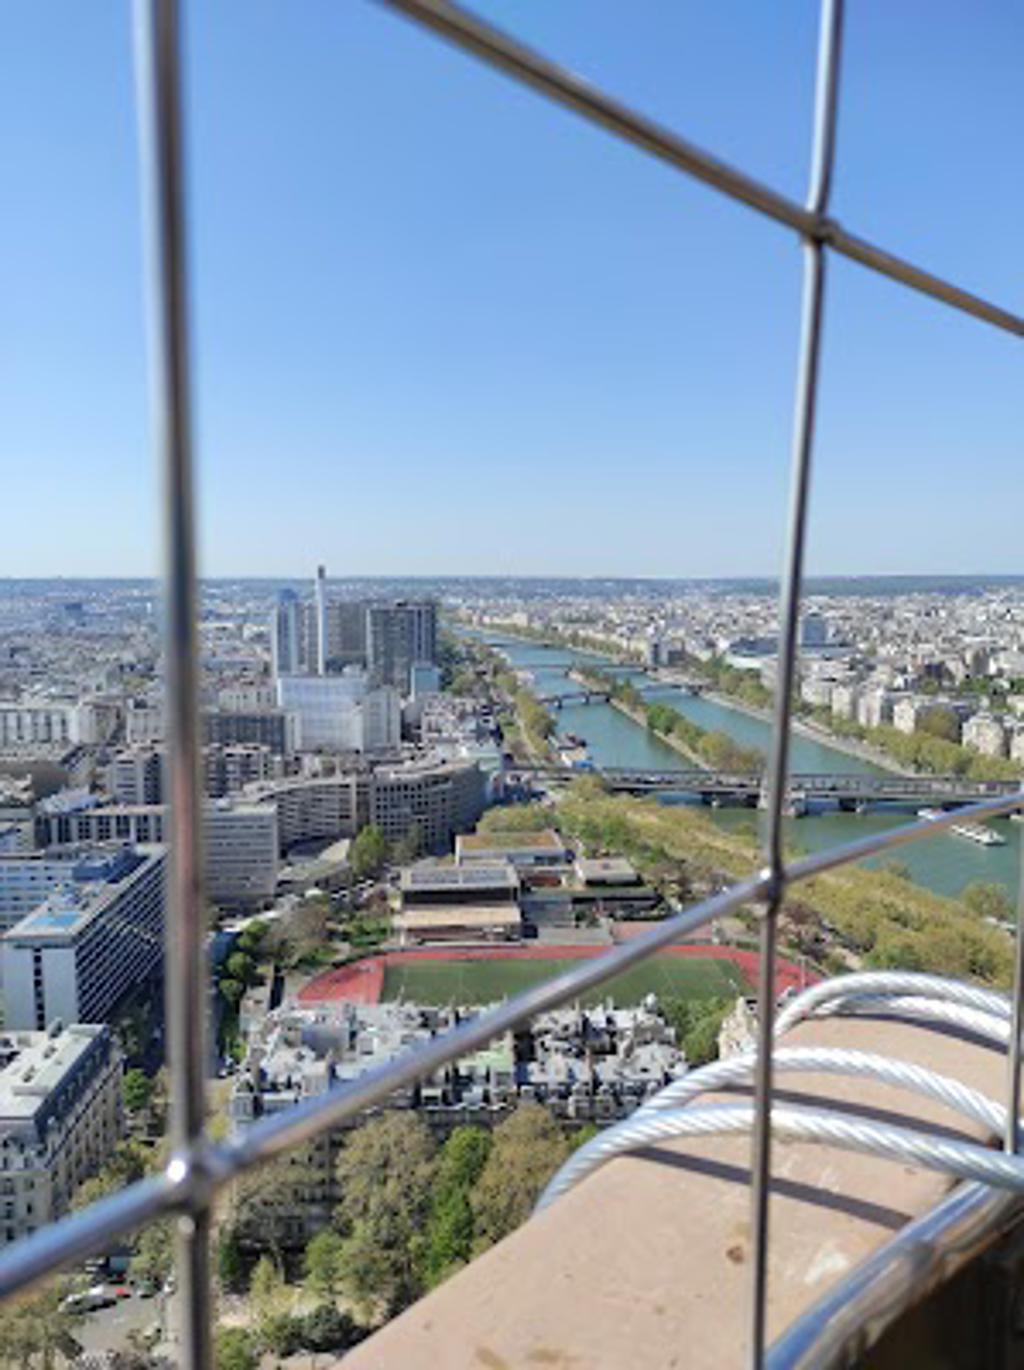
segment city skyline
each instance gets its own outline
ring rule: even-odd
[[[320,545],[355,572],[404,575],[774,576],[781,561],[799,298],[799,252],[792,237],[487,73],[373,5],[312,3],[298,11],[256,4],[240,26],[227,8],[188,6],[191,203],[201,569],[214,576],[293,574],[298,546]],[[0,144],[18,211],[0,226],[0,280],[9,313],[3,362],[9,383],[0,440],[8,460],[7,507],[38,508],[38,473],[48,473],[45,519],[7,520],[0,574],[154,575],[159,569],[158,495],[146,417],[142,278],[129,21],[118,6],[93,16],[55,2],[15,13],[0,103]],[[826,574],[946,572],[985,564],[988,575],[1017,569],[1015,508],[1003,494],[1019,463],[1016,355],[1010,341],[838,261],[830,278],[808,569]],[[858,10],[848,24],[835,204],[843,223],[1009,304],[1024,188],[1005,172],[1004,137],[1024,112],[1013,64],[1024,20],[1006,6],[983,28],[947,2],[922,27],[909,12]],[[758,7],[667,7],[638,20],[615,5],[567,3],[554,8],[485,3],[483,14],[792,197],[805,193],[816,15],[811,3],[770,12]]]

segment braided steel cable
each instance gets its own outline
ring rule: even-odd
[[[957,1080],[913,1064],[848,1048],[783,1048],[774,1053],[774,1069],[781,1073],[824,1073],[873,1079],[932,1098],[998,1135],[1005,1125],[1005,1109],[980,1092]],[[755,1055],[747,1054],[706,1065],[669,1084],[627,1119],[597,1135],[568,1158],[546,1188],[542,1201],[547,1205],[629,1146],[621,1146],[618,1138],[632,1135],[631,1125],[649,1115],[681,1110],[699,1095],[731,1084],[749,1082],[755,1069]]]
[[[794,999],[779,1016],[776,1031],[778,1036],[806,1018],[843,1014],[893,1015],[965,1030],[1003,1047],[1010,1038],[1009,1003],[1005,996],[933,975],[884,971],[852,974],[813,986]],[[649,1140],[646,1125],[651,1118],[675,1117],[681,1129],[668,1133],[673,1136],[696,1135],[682,1125],[687,1103],[705,1091],[751,1079],[757,1056],[746,1054],[705,1066],[671,1082],[630,1117],[598,1135],[572,1155],[551,1180],[537,1204],[537,1212],[608,1160]],[[1005,1108],[962,1082],[907,1062],[847,1048],[779,1048],[772,1054],[775,1067],[781,1071],[830,1073],[874,1079],[931,1097],[998,1134],[1005,1125]],[[941,1169],[935,1162],[944,1140],[913,1129],[897,1129],[904,1136],[917,1138],[931,1160],[921,1159],[919,1164]],[[838,1127],[858,1122],[840,1110],[818,1111],[825,1117],[834,1119]],[[690,1115],[709,1111],[689,1109]],[[835,1144],[844,1145],[839,1132]]]
[[[836,1110],[821,1110],[774,1104],[772,1111],[772,1133],[781,1139],[832,1146],[920,1167],[1024,1194],[1024,1157],[991,1150],[981,1145],[922,1134],[912,1129],[855,1118]],[[755,1116],[754,1106],[745,1103],[713,1105],[664,1111],[644,1108],[620,1125],[597,1136],[576,1154],[589,1153],[593,1162],[587,1172],[628,1151],[677,1138],[746,1134],[751,1130]],[[560,1170],[541,1195],[534,1212],[541,1212],[564,1192]]]
[[[952,1077],[939,1074],[928,1068],[877,1054],[849,1048],[813,1047],[778,1048],[773,1055],[776,1070],[783,1072],[819,1073],[869,1078],[932,1098],[998,1134],[1005,1127],[1005,1108],[981,1092]],[[756,1061],[752,1053],[710,1063],[673,1081],[643,1105],[641,1112],[683,1107],[699,1095],[730,1085],[750,1081]]]
[[[801,1020],[818,1012],[832,1000],[857,994],[918,996],[960,1004],[1008,1020],[1011,1012],[1010,1000],[1005,995],[932,974],[896,971],[871,971],[839,976],[810,986],[790,1001],[780,1013],[776,1025],[777,1036],[783,1034]]]
[[[925,1023],[942,1024],[965,1031],[1005,1047],[1010,1038],[1010,1022],[1006,1019],[956,1003],[910,995],[877,996],[873,995],[853,995],[848,999],[838,1000],[820,1017],[836,1014],[843,1016],[889,1016],[914,1019]]]

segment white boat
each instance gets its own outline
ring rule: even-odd
[[[943,810],[926,807],[918,810],[917,815],[919,818],[927,820],[935,820],[943,816]]]
[[[964,837],[981,845],[990,846],[1006,845],[1006,839],[990,828],[976,823],[965,823],[951,826],[950,831],[956,835]]]

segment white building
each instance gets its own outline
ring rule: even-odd
[[[79,742],[79,715],[77,706],[72,703],[54,703],[50,701],[27,700],[18,702],[0,702],[0,748],[44,744],[69,744]]]
[[[964,723],[962,731],[962,741],[964,745],[990,757],[1005,757],[1007,753],[1007,731],[1000,719],[989,713],[981,712],[967,719]]]
[[[302,751],[359,751],[363,749],[363,723],[361,706],[367,692],[367,677],[365,671],[349,669],[338,675],[292,676],[283,675],[278,678],[278,702],[281,709],[293,715],[296,721],[296,748]]]
[[[874,728],[892,724],[894,716],[894,710],[902,698],[885,689],[877,687],[863,690],[857,703],[857,720],[863,727]]]
[[[5,1026],[18,1029],[42,1029],[56,1020],[66,1023],[105,1023],[127,993],[143,984],[162,962],[164,910],[164,848],[145,851],[123,849],[98,866],[93,880],[64,884],[4,935],[0,942]]]
[[[362,703],[362,750],[369,752],[391,751],[397,748],[401,741],[401,700],[398,691],[393,686],[382,686],[367,693]]]
[[[107,789],[116,803],[131,805],[162,803],[164,792],[164,756],[150,745],[124,749],[116,754],[110,764],[107,777]]]
[[[0,1034],[0,1245],[6,1245],[44,1227],[67,1213],[77,1187],[103,1165],[122,1133],[121,1058],[107,1026],[78,1024],[45,1031],[8,1031]]]
[[[832,689],[830,705],[833,716],[851,721],[856,717],[859,697],[858,687],[851,683],[837,683]]]

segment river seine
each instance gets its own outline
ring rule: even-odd
[[[939,835],[864,862],[870,866],[894,861],[906,868],[917,883],[940,894],[957,896],[971,881],[995,881],[1016,896],[1022,824],[999,819],[991,824],[1006,840],[1006,846],[984,847],[955,836]],[[575,733],[586,740],[590,755],[596,766],[687,769],[691,763],[609,704],[567,705],[554,714],[559,731]],[[860,814],[843,814],[831,807],[788,822],[787,840],[794,849],[814,851],[906,823],[912,811],[888,805]],[[486,634],[486,642],[502,651],[516,668],[528,671],[538,694],[550,694],[573,688],[564,675],[566,668],[577,663],[613,670],[620,675],[630,675],[629,670],[590,654],[560,647],[548,647],[504,636]],[[771,725],[742,711],[669,687],[657,690],[656,698],[670,704],[702,728],[724,732],[741,744],[767,750]],[[879,773],[879,767],[818,742],[795,735],[792,742],[791,769],[794,773]],[[723,828],[753,832],[763,816],[746,809],[721,808],[707,811]]]

